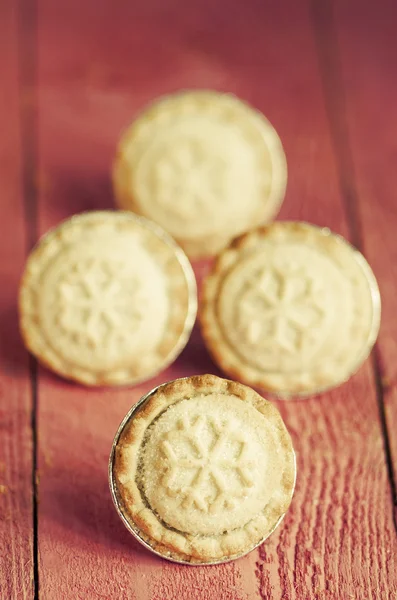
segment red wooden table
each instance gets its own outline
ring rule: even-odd
[[[397,45],[395,0],[368,2],[361,0],[286,0],[282,2],[259,0],[169,0],[122,1],[100,0],[0,0],[0,270],[0,599],[89,600],[96,598],[139,600],[290,600],[397,599],[397,537],[396,533],[397,413],[397,246],[394,229],[397,225]],[[124,528],[112,506],[107,483],[107,460],[114,432],[129,407],[150,387],[174,377],[217,370],[208,357],[197,330],[177,362],[154,381],[129,390],[90,390],[65,382],[40,367],[25,353],[18,333],[16,307],[17,287],[26,256],[38,236],[67,216],[82,210],[113,207],[108,169],[120,131],[148,100],[181,87],[231,90],[261,109],[280,132],[289,163],[289,186],[280,218],[301,219],[327,226],[351,239],[366,254],[379,280],[383,303],[381,335],[375,352],[352,380],[338,389],[304,401],[277,403],[293,436],[299,466],[296,496],[282,527],[262,547],[236,562],[220,566],[189,568],[162,561],[139,547]]]

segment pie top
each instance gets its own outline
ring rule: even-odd
[[[272,218],[278,210],[284,196],[287,175],[285,158],[278,135],[263,115],[232,95],[208,91],[189,91],[161,98],[154,103],[127,129],[120,142],[114,166],[113,179],[116,199],[122,208],[132,210],[156,221],[177,240],[191,257],[207,256],[213,254],[223,247],[235,236]]]
[[[270,534],[283,516],[291,501],[295,480],[295,458],[290,438],[276,408],[248,387],[210,375],[203,375],[177,380],[159,387],[127,415],[115,440],[115,450],[110,463],[111,488],[115,502],[129,528],[153,549],[165,557],[184,562],[221,562],[248,552]]]
[[[327,230],[303,223],[277,222],[249,233],[237,239],[218,258],[211,272],[204,282],[201,309],[202,332],[210,352],[221,367],[233,377],[282,395],[307,394],[323,390],[345,381],[360,365],[369,353],[378,333],[380,314],[380,300],[378,287],[372,272],[362,255],[343,239]]]
[[[135,383],[152,376],[170,363],[185,344],[194,321],[196,310],[196,293],[194,277],[187,258],[171,239],[156,226],[129,212],[100,211],[77,215],[66,221],[42,238],[28,259],[20,287],[20,326],[27,347],[40,360],[62,376],[90,385],[103,385]]]

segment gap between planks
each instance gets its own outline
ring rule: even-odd
[[[30,252],[37,240],[37,153],[38,138],[37,129],[37,0],[18,0],[18,25],[19,79],[21,142],[22,186],[23,192],[23,207],[26,236],[26,256]],[[37,360],[31,355],[29,359],[30,386],[32,402],[31,420],[32,438],[32,479],[33,511],[33,563],[34,585],[34,600],[39,600],[38,530],[38,488],[37,451],[38,445],[37,416],[38,400],[37,387]]]
[[[332,0],[325,0],[321,2],[311,0],[311,9],[320,76],[323,88],[324,100],[334,152],[343,204],[352,242],[362,253],[364,249],[363,230],[360,217],[359,200],[355,178],[353,161],[346,114],[345,92],[333,9]],[[393,508],[393,522],[397,533],[397,487],[394,479],[391,446],[385,411],[383,378],[378,348],[376,343],[371,355],[372,371],[375,385],[381,430],[383,439],[384,449]]]

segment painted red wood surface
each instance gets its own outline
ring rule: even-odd
[[[379,6],[362,10],[362,4],[338,2],[331,13],[327,3],[294,2],[274,3],[252,0],[242,3],[197,1],[100,2],[96,0],[57,2],[38,0],[37,11],[37,54],[38,130],[36,162],[38,234],[77,211],[113,207],[108,169],[120,131],[150,98],[183,87],[204,87],[232,91],[254,104],[268,116],[281,135],[289,163],[289,186],[280,218],[301,219],[328,226],[350,238],[361,218],[363,241],[380,281],[386,312],[379,350],[391,383],[397,349],[389,331],[396,325],[393,310],[393,197],[392,191],[394,139],[386,117],[393,117],[396,80],[387,50],[392,45],[391,4],[384,0],[386,14],[379,18]],[[39,599],[227,600],[332,600],[397,598],[397,540],[393,522],[393,505],[372,362],[368,362],[350,382],[334,391],[306,401],[278,404],[294,439],[299,466],[296,496],[282,527],[260,549],[232,564],[206,568],[187,568],[162,561],[137,546],[122,525],[112,507],[107,484],[107,460],[113,435],[126,410],[150,387],[174,377],[203,372],[216,372],[196,330],[185,351],[171,368],[151,382],[129,390],[90,390],[65,382],[40,368],[38,380],[38,553]],[[17,394],[25,416],[17,430],[6,423],[5,443],[18,449],[18,461],[8,475],[19,488],[17,498],[26,498],[23,512],[11,505],[11,513],[21,535],[15,558],[11,561],[3,541],[18,539],[7,532],[1,543],[0,584],[10,585],[8,572],[14,564],[15,585],[25,586],[25,598],[33,598],[29,568],[22,572],[18,565],[31,558],[31,457],[29,420],[31,403],[25,356],[20,352],[14,317],[6,321],[16,349],[11,361],[1,352],[2,371],[10,368],[3,385]],[[3,307],[13,306],[25,243],[20,205],[0,201],[3,214],[1,244],[6,259],[1,262],[7,277],[1,299]],[[13,194],[20,201],[20,155],[17,113],[13,119],[3,119],[15,153],[0,182],[3,196]],[[343,146],[343,83],[346,91],[347,118],[357,179],[356,211],[352,210],[346,176],[351,164]],[[397,416],[391,392],[386,396],[391,440]],[[12,92],[6,108],[15,112],[17,89],[15,75],[10,76]],[[377,130],[378,112],[372,108],[383,97],[382,130]],[[18,404],[8,393],[6,420]],[[7,31],[16,31],[15,6]],[[14,224],[12,240],[5,225],[5,217]],[[5,598],[18,598],[12,588]],[[207,266],[197,266],[199,278]],[[334,75],[341,66],[343,77]],[[340,64],[336,59],[338,38]]]
[[[29,362],[18,334],[15,299],[21,270],[24,262],[27,245],[24,222],[23,197],[24,180],[23,155],[21,147],[20,97],[18,59],[18,17],[16,3],[6,0],[0,3],[0,221],[0,264],[1,282],[0,305],[0,599],[32,599],[33,589],[33,555],[32,470],[31,389],[29,377]]]
[[[397,315],[395,298],[397,291],[397,244],[396,239],[397,217],[397,172],[396,168],[397,148],[397,79],[395,75],[395,57],[397,53],[397,40],[394,27],[397,17],[397,7],[392,0],[382,3],[381,11],[373,3],[361,9],[363,25],[356,31],[354,27],[355,12],[359,7],[359,2],[355,1],[348,8],[342,0],[337,4],[336,16],[340,50],[343,57],[343,81],[346,92],[346,115],[352,162],[352,172],[351,183],[354,187],[358,198],[358,216],[361,227],[364,249],[379,278],[383,304],[383,316],[378,346],[379,367],[382,384],[393,472],[395,522],[397,523],[397,365]]]

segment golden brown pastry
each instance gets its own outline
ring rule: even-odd
[[[291,501],[295,482],[295,458],[291,440],[279,413],[274,406],[248,387],[210,375],[201,375],[173,381],[154,390],[129,412],[116,436],[109,466],[111,491],[116,507],[129,530],[152,550],[169,559],[189,563],[210,563],[230,560],[250,551],[268,536],[281,520]]]

